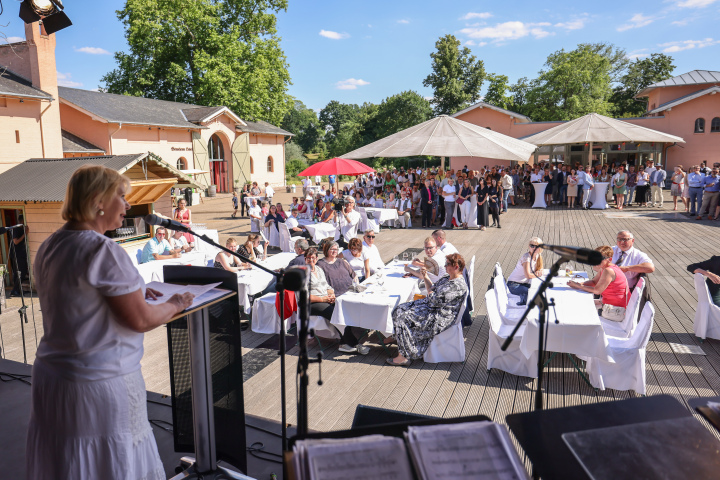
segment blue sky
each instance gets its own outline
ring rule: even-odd
[[[720,71],[720,0],[684,0],[579,2],[564,0],[549,2],[514,1],[510,2],[464,1],[442,2],[419,0],[368,0],[359,3],[318,0],[290,0],[288,10],[278,16],[278,29],[288,61],[293,84],[288,92],[311,108],[320,110],[332,99],[347,103],[380,102],[387,97],[405,90],[413,90],[430,97],[433,92],[421,84],[430,71],[430,55],[438,38],[453,33],[483,61],[488,72],[507,74],[512,82],[523,76],[535,77],[549,54],[562,48],[573,49],[578,43],[611,42],[625,49],[632,58],[656,52],[665,52],[675,59],[675,75],[696,69]],[[90,89],[98,88],[102,75],[114,68],[113,52],[126,49],[124,31],[114,12],[125,3],[117,0],[65,0],[65,9],[75,25],[57,33],[57,66],[61,85]],[[22,21],[17,17],[18,3],[14,0],[2,0],[6,10],[0,17],[1,30],[13,41],[24,36]]]

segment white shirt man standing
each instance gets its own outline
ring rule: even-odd
[[[457,249],[449,242],[446,239],[446,234],[444,230],[438,229],[433,232],[432,236],[435,241],[438,248],[443,254],[448,255],[455,253],[459,253]]]
[[[263,221],[261,208],[257,204],[257,200],[253,198],[251,201],[251,206],[248,210],[248,216],[250,217],[251,225],[251,232],[256,233],[260,232],[260,223]]]
[[[655,271],[654,264],[648,255],[634,247],[634,237],[632,233],[628,231],[620,231],[617,235],[617,245],[613,247],[613,255],[612,262],[620,268],[625,274],[630,289],[634,289],[635,286],[641,273],[651,273]]]
[[[455,198],[456,190],[454,184],[453,178],[446,178],[447,184],[443,187],[442,192],[442,196],[444,197],[445,207],[445,222],[443,226],[445,228],[452,228],[452,223],[455,206]]]
[[[266,183],[265,181],[265,197],[266,201],[270,204],[272,204],[272,200],[275,192],[274,191],[267,181]]]

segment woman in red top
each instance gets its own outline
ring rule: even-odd
[[[187,208],[187,204],[186,200],[181,198],[178,202],[177,207],[174,212],[173,218],[178,221],[187,227],[192,227],[191,215],[191,211]],[[194,238],[191,234],[187,233],[183,233],[183,235],[187,241],[190,246],[194,247]]]
[[[602,304],[608,304],[614,306],[626,308],[630,297],[627,279],[621,269],[616,265],[612,263],[613,249],[608,246],[602,246],[595,249],[603,255],[603,261],[598,265],[591,267],[597,273],[593,279],[581,284],[573,281],[568,282],[569,287],[595,294],[601,295],[601,299],[595,301],[598,308],[602,308]]]

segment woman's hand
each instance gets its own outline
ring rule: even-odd
[[[538,278],[539,277],[543,276],[543,271],[542,269],[537,269],[539,270],[536,270],[535,274]]]
[[[194,295],[190,293],[183,293],[181,294],[174,294],[167,302],[173,304],[177,307],[177,313],[181,312],[187,308],[193,303]]]
[[[566,283],[569,287],[574,289],[579,290],[581,289],[581,285],[578,283],[574,281],[570,281]]]
[[[718,276],[718,275],[708,271],[706,271],[705,274],[706,277],[716,284],[720,284],[720,276]]]
[[[157,298],[162,296],[164,295],[160,292],[154,289],[150,288],[146,288],[145,297],[147,299],[157,300]]]

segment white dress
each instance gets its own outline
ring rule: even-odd
[[[143,354],[143,334],[135,332],[118,323],[104,297],[124,295],[146,287],[126,251],[105,236],[89,230],[75,231],[61,229],[50,236],[41,246],[36,256],[34,272],[43,314],[44,335],[39,344],[33,371],[31,414],[27,441],[26,470],[28,479],[164,479],[165,475],[147,414],[145,385],[140,369],[140,360]]]

